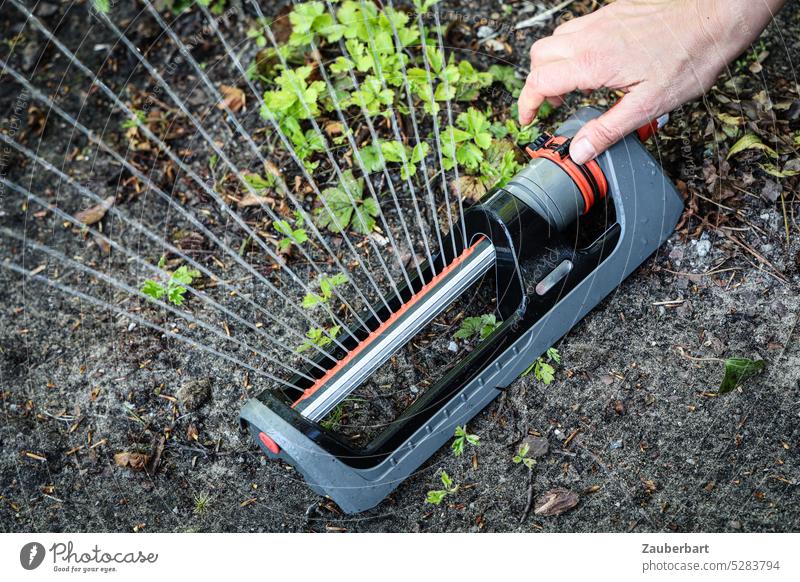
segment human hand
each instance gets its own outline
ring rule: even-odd
[[[572,141],[570,155],[577,164],[586,163],[639,127],[707,91],[727,65],[753,42],[787,0],[618,0],[594,12],[560,25],[551,36],[535,42],[531,49],[531,70],[519,99],[519,121],[523,126],[531,122],[544,100],[559,101],[562,96],[574,90],[588,91],[601,88],[617,89],[627,93],[618,105],[584,126]]]

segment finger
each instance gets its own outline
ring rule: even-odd
[[[651,120],[651,113],[645,105],[651,100],[640,97],[641,93],[634,92],[627,95],[615,106],[599,117],[588,122],[574,137],[570,149],[570,155],[575,164],[584,164],[595,158],[617,142]]]
[[[573,56],[574,40],[570,38],[570,34],[558,37],[550,36],[537,41],[532,45],[530,53],[531,63],[531,68],[553,61],[564,60]]]
[[[518,110],[519,122],[522,127],[532,122],[538,110],[545,98],[535,90],[533,83],[529,82],[531,78],[530,74],[528,80],[522,90],[518,100]]]
[[[529,74],[518,101],[519,120],[522,125],[526,125],[532,121],[543,101],[548,98],[554,98],[558,99],[575,89],[596,88],[587,77],[586,72],[579,68],[575,59],[568,59],[547,63],[533,68]]]

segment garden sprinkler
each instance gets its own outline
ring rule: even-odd
[[[268,457],[293,464],[313,490],[334,500],[345,513],[356,513],[376,506],[454,435],[455,428],[471,420],[660,247],[674,229],[683,209],[681,197],[643,144],[666,119],[651,122],[586,165],[577,165],[568,157],[571,138],[588,121],[601,115],[595,108],[580,109],[553,134],[542,134],[526,148],[532,160],[506,184],[486,194],[485,201],[469,208],[453,239],[414,280],[384,305],[374,308],[378,317],[367,318],[340,347],[320,354],[303,372],[313,381],[298,375],[287,383],[298,388],[276,387],[263,391],[242,408],[241,421]],[[497,309],[503,323],[425,392],[370,443],[357,449],[323,426],[321,421],[394,353],[491,269],[495,272]],[[588,226],[600,214],[606,218],[594,234]]]

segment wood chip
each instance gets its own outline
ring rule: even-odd
[[[149,460],[149,456],[143,453],[131,452],[121,452],[114,455],[114,460],[117,465],[121,467],[128,468],[135,471],[143,471],[146,467]]]
[[[240,89],[236,87],[221,84],[220,89],[224,99],[216,105],[218,109],[225,109],[226,106],[232,112],[236,113],[245,108],[245,93]]]
[[[75,214],[75,218],[86,226],[90,226],[95,224],[102,220],[108,210],[115,203],[116,199],[113,195],[105,199],[102,203],[81,211]]]
[[[554,488],[546,492],[536,500],[534,514],[542,516],[558,516],[572,509],[578,504],[579,500],[578,494],[563,488]]]

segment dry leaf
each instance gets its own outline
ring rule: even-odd
[[[75,218],[86,226],[90,226],[102,220],[108,210],[115,202],[115,196],[109,196],[102,203],[76,213]]]
[[[217,104],[217,109],[224,109],[226,105],[230,111],[235,113],[243,109],[245,105],[245,95],[243,91],[236,87],[221,84],[220,89],[224,97],[222,102]]]
[[[557,516],[572,509],[578,504],[579,496],[573,492],[563,488],[554,488],[546,492],[536,500],[534,514],[544,516]]]
[[[451,183],[451,189],[455,196],[460,194],[463,199],[474,202],[478,202],[487,191],[485,186],[479,177],[469,176],[461,176],[457,179],[454,179]]]
[[[256,206],[267,205],[274,201],[273,199],[265,197],[258,196],[251,193],[247,193],[238,203],[238,207],[252,207]]]
[[[198,431],[196,426],[194,424],[190,424],[187,430],[187,439],[197,441],[199,437]]]
[[[329,136],[341,135],[343,132],[343,126],[340,122],[334,121],[327,122],[324,127],[324,130],[327,134]]]
[[[141,471],[145,469],[149,460],[149,456],[143,453],[129,452],[121,452],[114,455],[114,461],[118,466],[131,469],[135,471]]]

